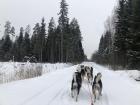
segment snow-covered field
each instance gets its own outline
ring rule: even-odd
[[[91,105],[90,100],[90,96],[88,86],[86,80],[83,84],[79,95],[78,102],[75,102],[71,97],[70,93],[70,89],[72,77],[73,72],[76,70],[77,65],[69,67],[65,68],[64,68],[50,72],[45,74],[40,77],[32,78],[33,79],[22,80],[0,85],[0,105]],[[123,75],[120,73],[108,70],[108,69],[98,65],[94,63],[85,63],[83,64],[93,66],[94,70],[94,75],[99,72],[101,72],[103,76],[102,78],[103,86],[103,93],[99,101],[93,104],[95,105],[140,105],[140,99],[139,101],[140,95],[140,84],[132,79],[128,76],[127,75]]]
[[[47,63],[48,64],[44,63],[44,64],[37,63],[23,62],[25,63],[13,62],[0,62],[0,83],[5,83],[13,81],[20,80],[24,79],[31,78],[35,77],[40,76],[47,73],[51,71],[56,71],[56,70],[65,68],[71,66],[70,64],[66,64],[60,63],[53,64]]]

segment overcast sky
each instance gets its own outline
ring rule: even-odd
[[[69,6],[69,16],[72,20],[73,17],[77,18],[80,26],[83,38],[83,42],[84,50],[87,56],[90,57],[92,53],[98,49],[98,47],[99,41],[101,36],[104,31],[104,22],[106,21],[107,17],[111,15],[117,0],[66,0]],[[1,31],[0,35],[4,34],[2,32],[5,21],[9,20],[16,29],[17,30],[19,30],[20,27],[26,27],[26,25],[30,24],[32,29],[34,27],[35,23],[40,22],[42,17],[45,17],[45,20],[48,26],[48,23],[51,17],[54,17],[56,22],[57,22],[58,15],[57,15],[60,9],[59,8],[60,4],[59,4],[61,0],[0,0],[0,25],[1,23],[0,30]]]

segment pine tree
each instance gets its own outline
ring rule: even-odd
[[[22,52],[21,52],[23,56],[23,57],[28,56],[32,55],[31,54],[31,50],[30,37],[29,38],[30,34],[30,26],[28,25],[25,30],[25,35],[23,39],[22,46],[21,44],[22,48]]]
[[[14,56],[15,48],[15,35],[16,37],[15,33],[15,29],[12,25],[10,33],[11,37],[12,45],[9,52],[9,55],[12,60],[14,60]]]
[[[15,29],[12,25],[10,32],[12,37],[12,41],[14,42],[15,33]]]
[[[125,68],[127,64],[126,65],[127,59],[127,55],[126,57],[127,50],[126,45],[127,41],[126,43],[127,34],[126,36],[127,28],[127,21],[125,16],[126,12],[125,9],[125,5],[126,1],[124,0],[119,0],[119,6],[117,10],[117,17],[118,21],[117,19],[115,30],[116,28],[114,39],[114,47],[113,45],[114,49],[114,53],[115,57],[114,55],[115,59],[114,57],[115,63],[116,65],[121,66],[124,68]]]
[[[5,39],[8,34],[10,37],[11,29],[11,22],[10,21],[6,21],[5,26],[3,27],[5,27],[3,39],[4,37]]]
[[[71,33],[69,39],[68,37],[69,42],[68,46],[69,44],[69,52],[68,50],[69,54],[69,59],[70,59],[75,62],[80,62],[84,60],[85,58],[84,51],[83,50],[82,41],[81,43],[82,39],[81,33],[80,29],[77,19],[74,18],[74,20],[73,18],[70,24],[70,29]]]
[[[100,40],[99,47],[99,51],[98,49],[99,54],[101,54],[102,55],[104,51],[104,37],[103,34]]]
[[[3,56],[5,61],[6,61],[11,59],[10,50],[11,46],[12,48],[12,42],[9,36],[10,35],[6,35],[6,36],[3,43],[1,47],[2,47],[3,53],[4,55]]]
[[[100,40],[98,51],[99,52],[95,53],[97,57],[96,56],[97,60],[96,59],[97,63],[101,64],[105,64],[104,60],[105,61],[104,55],[105,51],[105,38],[103,34]],[[95,56],[95,55],[94,54],[94,56]],[[92,59],[93,59],[93,58],[92,57]]]
[[[56,38],[55,39],[55,44],[56,48],[54,52],[55,52],[55,62],[61,62],[61,30],[59,26],[57,26],[55,33]]]
[[[38,41],[40,34],[40,26],[38,22],[33,29],[33,34],[31,38],[31,52],[33,56],[37,59],[38,62],[39,60],[40,54],[40,50],[39,39]]]
[[[15,47],[17,52],[15,52],[14,57],[15,55],[15,60],[18,61],[22,61],[24,57],[24,56],[22,52],[23,48],[22,49],[23,40],[24,30],[22,26],[20,29],[19,38],[18,36],[15,42]]]
[[[3,56],[4,58],[4,52],[2,48],[2,45],[4,41],[3,37],[0,41],[0,61],[3,61],[4,60]]]
[[[111,32],[108,30],[109,31],[105,32],[104,37],[104,42],[103,40],[104,44],[104,51],[103,55],[104,59],[104,64],[109,65],[111,62],[111,57],[112,51],[111,53],[112,49],[111,50],[112,46],[111,48],[112,44],[112,41]]]
[[[69,22],[68,13],[68,5],[65,0],[62,0],[60,4],[60,9],[59,16],[60,14],[58,22],[59,24],[59,26],[61,30],[61,62],[65,61],[64,60],[65,55],[64,52],[65,49],[63,48],[67,48],[63,45],[65,45],[64,40],[64,36],[65,38],[67,33],[66,32]]]
[[[4,34],[3,38],[1,42],[1,47],[0,45],[1,49],[0,47],[1,50],[0,55],[1,53],[2,60],[6,60],[4,61],[12,59],[11,58],[10,50],[12,46],[13,43],[12,42],[10,38],[11,32],[11,23],[8,21],[6,21],[5,25],[4,28],[5,26]]]
[[[56,38],[57,38],[55,34],[56,28],[55,23],[53,18],[51,18],[48,28],[48,33],[47,44],[47,48],[46,46],[47,50],[47,61],[51,62],[55,62],[55,57],[57,56],[55,56],[56,42]]]
[[[140,1],[138,0],[134,0],[133,5],[132,21],[131,22],[131,35],[129,39],[130,39],[129,42],[130,43],[129,46],[130,47],[129,50],[128,54],[129,56],[129,68],[132,69],[140,69],[140,8],[139,10],[140,6]]]
[[[39,60],[40,62],[44,62],[46,60],[45,56],[46,54],[45,53],[46,39],[46,31],[45,26],[46,28],[45,20],[43,17],[42,20],[40,28],[40,33],[38,38],[39,42],[38,43],[40,47],[40,56]]]

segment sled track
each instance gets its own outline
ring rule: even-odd
[[[54,85],[59,83],[59,79],[61,78],[57,79],[58,80],[52,83],[52,84],[48,86],[48,85],[43,89],[38,92],[32,96],[28,98],[20,104],[17,105],[24,105],[35,99],[35,98],[39,96],[43,93],[49,89],[51,89],[51,87],[56,86]]]
[[[51,100],[48,100],[50,101],[46,104],[44,105],[51,105],[52,102],[57,99],[57,96],[61,95],[59,94],[63,92],[63,89],[66,87],[64,87],[60,89],[59,90],[54,96],[54,97],[51,98]]]

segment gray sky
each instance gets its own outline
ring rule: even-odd
[[[83,38],[83,42],[84,50],[87,56],[90,57],[93,52],[98,49],[98,47],[99,41],[101,36],[104,31],[104,23],[106,20],[108,16],[110,16],[115,5],[117,0],[66,0],[69,6],[69,16],[72,20],[73,17],[77,18],[80,25],[81,30]],[[40,22],[42,17],[46,17],[45,18],[47,25],[51,17],[54,17],[56,22],[58,17],[57,14],[59,11],[59,4],[61,0],[0,0],[0,25],[1,23],[0,30],[1,31],[0,35],[4,34],[2,32],[5,21],[9,20],[16,29],[17,30],[19,31],[19,29],[22,25],[24,28],[29,24],[30,24],[32,29],[34,27],[35,23]]]

